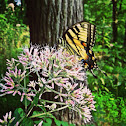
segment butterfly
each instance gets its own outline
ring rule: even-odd
[[[95,55],[94,57],[94,52],[92,50],[93,45],[94,47],[96,32],[96,26],[90,23],[86,22],[82,22],[84,21],[80,22],[79,22],[75,24],[71,27],[66,30],[62,37],[62,38],[59,39],[59,44],[60,44],[65,47],[68,52],[72,55],[76,54],[81,62],[82,62],[84,67],[86,70],[90,70],[93,75],[93,76],[97,78],[97,76],[93,73],[93,69],[99,69],[97,65]]]

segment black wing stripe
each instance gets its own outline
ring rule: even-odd
[[[79,32],[80,32],[79,28],[76,26],[75,25],[75,29]]]
[[[78,52],[75,53],[81,54],[80,53],[78,49],[77,46],[73,40],[73,38],[69,32],[66,33],[71,41],[72,41]],[[67,44],[70,46],[72,46],[68,43],[70,42],[66,40]]]
[[[94,26],[93,33],[93,44],[95,42],[95,38],[96,32],[96,26]]]
[[[78,55],[76,51],[72,49],[70,45],[67,45],[67,49],[70,50],[68,52],[72,55],[76,54],[76,55],[80,57],[79,53]]]
[[[67,45],[67,49],[70,54],[73,55],[74,53],[72,49],[69,45]]]
[[[91,38],[91,26],[92,25],[88,24],[87,33],[87,42],[88,46],[90,46]]]
[[[75,28],[71,28],[71,29],[77,36],[77,32],[73,29]]]
[[[75,29],[73,28],[70,29],[75,33],[77,38],[79,39],[78,34],[75,30],[76,28]]]

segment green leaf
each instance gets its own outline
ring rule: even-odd
[[[106,69],[110,72],[112,72],[114,68],[110,66],[107,66],[106,64],[105,69]]]
[[[24,115],[25,117],[25,113],[23,109],[22,108],[18,108],[14,111],[14,115],[13,115],[15,118],[13,122],[12,122],[10,126],[14,126]]]
[[[109,92],[109,89],[105,87],[104,89],[108,92]]]
[[[14,113],[15,116],[16,114],[16,116],[20,115],[20,117],[23,117],[25,114],[24,110],[21,108],[17,108]]]
[[[34,98],[33,102],[36,106],[38,103],[39,97],[39,93],[37,93],[37,94]]]
[[[7,20],[7,19],[4,14],[0,14],[0,18],[6,20]]]
[[[68,126],[68,122],[60,121],[62,122],[62,126]]]
[[[51,126],[52,122],[53,121],[49,118],[46,118],[45,121],[47,122],[43,122],[43,126]]]
[[[39,124],[42,120],[41,118],[40,120],[34,121],[35,124]]]
[[[70,126],[75,126],[75,124],[70,124]]]
[[[58,120],[55,119],[56,126],[68,126],[69,125],[68,122],[66,122]],[[72,123],[71,126],[74,126]]]
[[[55,120],[56,126],[61,126],[61,121],[60,120],[56,120],[55,118],[54,122]]]
[[[50,124],[52,123],[52,120],[50,118],[46,118],[46,122]]]
[[[24,118],[20,125],[23,126],[33,126],[34,124],[32,119],[28,118]]]

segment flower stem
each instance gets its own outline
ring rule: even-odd
[[[44,102],[53,103],[61,105],[67,105],[64,103],[58,102],[46,100],[42,99],[41,101],[40,99],[40,102]]]
[[[31,116],[28,118],[33,118],[46,115],[56,111],[59,111],[68,107],[68,105],[64,106],[55,110],[50,111],[45,113],[43,113]]]
[[[28,116],[33,108],[35,103],[34,100],[33,101],[30,106],[28,110],[28,114],[26,115]],[[41,94],[44,92],[45,85],[44,83],[43,86],[40,92],[36,94],[38,95],[39,98],[40,95]],[[37,70],[36,73],[39,79],[40,79],[41,81],[40,76]],[[42,84],[42,81],[41,82]]]
[[[25,95],[25,111],[27,111],[27,99]],[[24,87],[26,90],[26,75],[24,78]],[[24,69],[25,71],[25,68]],[[26,91],[25,92],[26,94]]]

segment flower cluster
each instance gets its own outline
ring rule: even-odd
[[[79,113],[80,117],[83,117],[84,118],[84,122],[86,123],[90,121],[91,121],[92,116],[91,113],[92,109],[93,111],[97,111],[95,109],[94,103],[95,105],[95,100],[94,102],[93,97],[91,91],[87,88],[88,87],[83,85],[85,84],[81,84],[79,85],[76,83],[72,85],[72,84],[68,82],[68,83],[65,84],[67,85],[62,85],[62,88],[65,89],[61,91],[60,94],[55,97],[57,99],[59,96],[62,103],[64,98],[65,103],[72,109]],[[66,90],[66,94],[65,95],[63,94],[64,90]]]
[[[2,84],[0,84],[1,88],[0,92],[3,94],[1,94],[2,96],[8,94],[13,94],[14,97],[17,94],[21,96],[21,101],[23,101],[23,97],[26,96],[26,98],[30,101],[32,101],[31,96],[35,96],[34,92],[32,92],[30,88],[28,89],[23,87],[23,85],[21,84],[24,79],[25,79],[26,75],[26,71],[25,69],[22,73],[21,69],[17,69],[17,67],[16,60],[14,59],[13,58],[10,62],[9,59],[7,63],[8,65],[8,72],[6,72],[6,76],[2,79],[5,81],[5,84],[0,83]],[[14,65],[15,63],[16,65]],[[28,93],[29,92],[31,93]]]
[[[31,101],[39,92],[39,99],[41,99],[41,95],[44,93],[52,92],[56,94],[55,95],[54,99],[60,99],[59,102],[63,103],[63,104],[77,112],[78,112],[81,117],[84,117],[85,123],[90,121],[92,116],[91,115],[91,111],[96,109],[95,108],[92,94],[88,88],[84,86],[83,82],[85,81],[85,74],[82,66],[79,62],[77,57],[73,55],[70,55],[65,51],[62,48],[58,50],[54,49],[56,48],[51,48],[47,46],[43,48],[41,48],[37,46],[31,46],[30,49],[26,48],[23,49],[23,53],[19,55],[17,60],[12,58],[11,60],[7,60],[7,66],[8,72],[6,72],[6,76],[2,79],[5,81],[5,84],[0,84],[1,90],[0,88],[1,95],[12,94],[14,95],[17,94],[21,96],[21,101],[23,101],[24,97],[28,100]],[[31,81],[27,83],[26,82],[26,78],[29,77],[30,73],[34,73],[38,76],[38,80]],[[53,111],[57,107],[55,102],[51,105],[46,101],[44,101],[44,103],[46,102],[45,108],[46,107]],[[36,89],[36,85],[39,86],[39,89]],[[55,87],[58,87],[56,91]],[[22,66],[22,69],[19,67]],[[77,83],[78,81],[79,79],[79,83]]]
[[[11,110],[8,114],[7,112],[5,116],[3,116],[3,121],[1,118],[0,120],[0,124],[4,125],[5,126],[6,126],[12,123],[15,119],[15,117],[12,118],[11,115],[12,117],[12,113]],[[17,121],[16,126],[18,126],[18,122]]]
[[[0,124],[3,124],[1,125],[0,126],[8,126],[13,124],[13,125],[18,126],[19,126],[19,122],[17,120],[17,122],[13,122],[15,121],[15,117],[12,117],[12,113],[11,110],[8,114],[7,112],[5,116],[3,116],[3,121],[1,118],[0,120]],[[37,125],[35,123],[34,126],[42,126],[43,121],[39,121],[41,122]],[[13,123],[17,123],[15,124]]]

